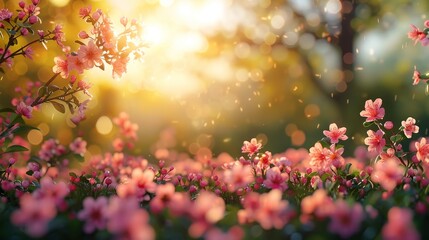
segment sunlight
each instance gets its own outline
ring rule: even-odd
[[[143,27],[142,39],[148,46],[143,59],[144,63],[140,62],[130,64],[127,73],[119,82],[132,82],[133,85],[173,97],[180,97],[201,91],[204,83],[214,72],[205,73],[198,55],[207,51],[209,47],[207,36],[216,32],[229,21],[225,14],[231,1],[199,1],[189,0],[183,1],[163,0],[161,1],[141,1],[137,4],[139,9],[158,5],[156,10],[138,13],[137,19],[141,19]],[[110,0],[110,5],[132,12],[128,15],[135,13],[137,9],[127,9],[116,0]],[[225,58],[216,59],[216,65],[228,66],[229,62],[221,63]],[[218,75],[224,76],[225,72]]]

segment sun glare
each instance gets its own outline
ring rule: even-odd
[[[226,14],[231,1],[223,0],[200,1],[192,0],[174,1],[176,0],[140,1],[126,4],[136,6],[132,9],[122,6],[121,1],[109,0],[111,7],[130,12],[126,15],[141,20],[143,27],[142,39],[148,46],[143,61],[131,64],[128,69],[127,73],[119,82],[131,82],[134,86],[162,93],[172,97],[181,97],[203,90],[204,82],[209,80],[203,78],[209,74],[201,73],[204,69],[197,54],[204,54],[209,48],[209,43],[208,37],[227,25],[230,14]],[[229,65],[228,59],[220,57],[214,64],[219,65],[219,61],[227,61],[221,65]],[[111,14],[122,14],[115,11],[111,10]],[[96,76],[100,76],[100,72],[95,72]],[[233,78],[235,74],[231,73],[229,77]],[[122,17],[118,15],[113,17]]]

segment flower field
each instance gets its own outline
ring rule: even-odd
[[[412,116],[402,116],[403,121],[395,122],[384,117],[394,110],[384,106],[381,98],[367,99],[360,103],[361,111],[355,113],[355,118],[361,120],[366,130],[362,147],[354,149],[354,156],[344,156],[349,137],[347,126],[334,122],[320,132],[319,140],[309,148],[286,148],[283,152],[275,153],[258,138],[243,139],[240,156],[224,153],[211,157],[197,156],[165,148],[174,136],[164,136],[152,157],[135,153],[139,137],[139,126],[127,112],[121,112],[112,121],[115,134],[111,140],[111,149],[103,149],[86,159],[88,140],[76,134],[69,144],[62,144],[57,138],[45,137],[37,147],[31,146],[25,137],[31,131],[42,131],[32,124],[33,115],[45,105],[51,105],[58,114],[70,114],[69,122],[77,126],[88,117],[88,104],[95,98],[91,93],[92,82],[84,79],[85,72],[97,68],[103,71],[111,71],[111,77],[115,79],[127,74],[128,64],[143,58],[146,47],[141,38],[141,33],[144,29],[137,20],[128,18],[112,19],[105,11],[87,6],[78,12],[81,21],[87,23],[87,29],[81,30],[71,46],[67,46],[64,31],[61,25],[45,28],[39,15],[41,11],[39,0],[16,1],[15,9],[0,8],[0,67],[2,82],[13,81],[7,77],[18,62],[36,60],[35,46],[60,48],[62,54],[52,59],[51,76],[43,81],[28,81],[25,86],[16,87],[10,102],[0,102],[0,239],[205,239],[209,240],[270,239],[404,239],[413,240],[429,238],[429,231],[426,227],[429,219],[429,142],[417,119]],[[423,31],[413,25],[407,37],[424,46],[428,45],[429,21],[425,21]],[[411,84],[427,84],[429,77],[415,69]]]

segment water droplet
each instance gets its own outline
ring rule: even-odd
[[[428,96],[429,96],[429,84],[427,84],[425,90],[425,95]]]

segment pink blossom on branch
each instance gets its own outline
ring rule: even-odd
[[[412,23],[411,26],[412,30],[408,32],[408,38],[409,38],[415,41],[415,44],[420,41],[424,39],[426,36],[426,34],[424,32],[420,31],[421,30],[414,25]]]
[[[384,138],[384,132],[380,130],[377,130],[377,132],[375,132],[372,130],[368,130],[367,133],[368,137],[364,139],[364,142],[367,146],[368,144],[368,151],[371,152],[381,153],[386,143],[386,141]]]
[[[415,143],[416,151],[416,158],[420,161],[424,161],[425,163],[429,163],[429,144],[427,144],[426,138],[421,138],[420,141]]]
[[[380,184],[384,189],[390,192],[391,191],[397,186],[398,182],[402,179],[404,172],[404,171],[394,159],[389,159],[391,160],[379,161],[374,165],[374,170],[371,175],[371,180],[375,182]]]
[[[344,127],[338,128],[338,127],[335,123],[331,123],[329,127],[329,131],[325,130],[323,132],[324,135],[330,139],[331,143],[338,143],[339,140],[347,140],[348,138],[345,134],[347,129]]]
[[[242,149],[241,147],[242,153],[248,153],[249,156],[253,156],[255,154],[262,148],[262,144],[259,142],[258,142],[256,138],[253,138],[249,141],[244,141],[243,144]]]
[[[414,133],[418,133],[419,131],[419,127],[415,125],[416,121],[414,118],[410,117],[408,117],[406,121],[402,121],[401,124],[403,128],[404,134],[407,138],[411,138],[413,132]]]
[[[85,67],[85,69],[89,69],[94,67],[94,66],[98,64],[98,65],[102,64],[102,50],[97,47],[93,40],[90,40],[86,46],[85,45],[81,45],[77,53],[78,54],[78,58],[84,63]]]
[[[416,68],[416,66],[414,66],[413,79],[413,85],[417,85],[421,80],[421,74]]]
[[[267,188],[272,189],[280,189],[281,191],[285,191],[288,187],[287,182],[289,178],[288,174],[286,173],[282,173],[278,167],[274,167],[269,169],[268,168],[266,175],[266,179],[263,183]]]
[[[32,117],[32,113],[33,107],[28,105],[24,102],[20,102],[17,106],[16,113],[21,115],[29,119]]]
[[[378,98],[374,101],[370,100],[367,100],[365,103],[365,110],[364,110],[360,112],[360,116],[365,117],[366,117],[366,122],[371,122],[376,120],[380,120],[384,118],[385,113],[385,109],[383,108],[381,108],[382,103],[382,99]]]

